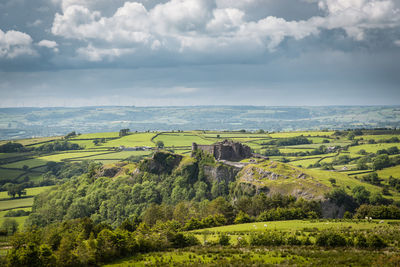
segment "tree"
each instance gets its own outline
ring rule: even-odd
[[[96,140],[93,140],[93,144],[97,146],[99,144],[99,140],[98,139],[94,139]]]
[[[354,132],[350,132],[347,137],[348,137],[348,140],[354,140],[355,136],[355,133]]]
[[[156,144],[157,148],[162,149],[164,148],[164,142],[160,140],[156,142]]]
[[[75,131],[68,133],[65,137],[65,139],[70,139],[68,138],[75,137],[76,136],[76,132]]]
[[[364,204],[369,203],[370,192],[367,190],[366,190],[364,186],[355,186],[352,191],[354,198],[359,205],[360,205]]]
[[[390,158],[385,153],[374,158],[372,165],[374,171],[375,170],[380,170],[391,165]]]
[[[3,222],[1,229],[5,230],[8,234],[9,235],[13,235],[18,229],[18,224],[15,219],[6,218]]]
[[[130,131],[130,129],[121,129],[119,132],[119,136],[122,137],[128,135]]]

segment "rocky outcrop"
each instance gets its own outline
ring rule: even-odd
[[[174,168],[178,166],[181,161],[183,157],[183,156],[166,152],[159,152],[161,151],[154,153],[153,157],[150,159],[145,159],[141,161],[139,167],[140,171],[144,171],[149,172],[155,174],[167,173],[170,174]]]
[[[321,203],[322,214],[323,218],[343,218],[343,217],[345,210],[344,206],[339,207],[335,204],[327,200],[326,200],[322,202]]]
[[[250,158],[252,155],[251,148],[238,142],[228,140],[224,140],[224,141],[216,143],[212,145],[199,145],[195,143],[192,144],[192,154],[197,150],[201,150],[213,155],[215,159],[220,160],[239,161],[243,159]]]
[[[220,182],[224,181],[226,183],[232,182],[236,180],[237,175],[241,169],[241,168],[230,166],[223,164],[217,164],[216,166],[212,166],[206,165],[203,168],[206,179],[211,183],[216,182],[214,181]]]

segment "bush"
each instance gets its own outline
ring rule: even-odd
[[[193,235],[192,234],[186,235],[182,233],[177,233],[170,238],[170,242],[172,243],[172,247],[177,248],[181,248],[185,247],[192,246],[199,244],[199,242],[197,238]]]
[[[356,236],[354,245],[359,248],[364,248],[368,247],[367,240],[364,235],[360,234]]]
[[[228,246],[230,243],[230,238],[227,234],[223,233],[221,234],[220,235],[218,241],[219,245],[224,246]]]
[[[278,246],[283,244],[282,235],[281,233],[275,232],[265,232],[267,233],[262,233],[252,234],[250,237],[250,245],[255,246]]]
[[[27,216],[31,213],[30,211],[18,210],[11,210],[7,212],[4,216],[5,217],[16,217]]]
[[[378,236],[374,234],[375,235],[368,236],[366,241],[368,245],[369,249],[370,248],[378,249],[386,247],[386,243],[383,240],[383,239]]]
[[[248,223],[252,221],[250,217],[247,213],[245,213],[242,211],[240,211],[236,217],[234,221],[235,224]]]
[[[316,239],[316,245],[320,246],[329,247],[337,247],[346,246],[347,244],[346,238],[341,234],[339,233],[332,232],[328,231],[330,232],[322,232]]]

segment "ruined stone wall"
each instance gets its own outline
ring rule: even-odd
[[[238,161],[252,156],[252,153],[250,147],[231,141],[225,140],[225,141],[217,143],[213,145],[199,145],[195,143],[192,144],[192,151],[199,149],[208,153],[214,156],[217,160],[221,160]]]
[[[214,151],[215,151],[215,147],[212,145],[197,145],[197,149],[199,149],[212,155],[215,156]]]

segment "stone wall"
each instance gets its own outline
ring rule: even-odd
[[[214,156],[218,160],[240,161],[240,160],[251,157],[252,153],[250,147],[247,146],[240,143],[226,140],[222,141],[212,145],[199,145],[195,143],[192,144],[192,152],[198,150],[198,149],[206,152]]]

